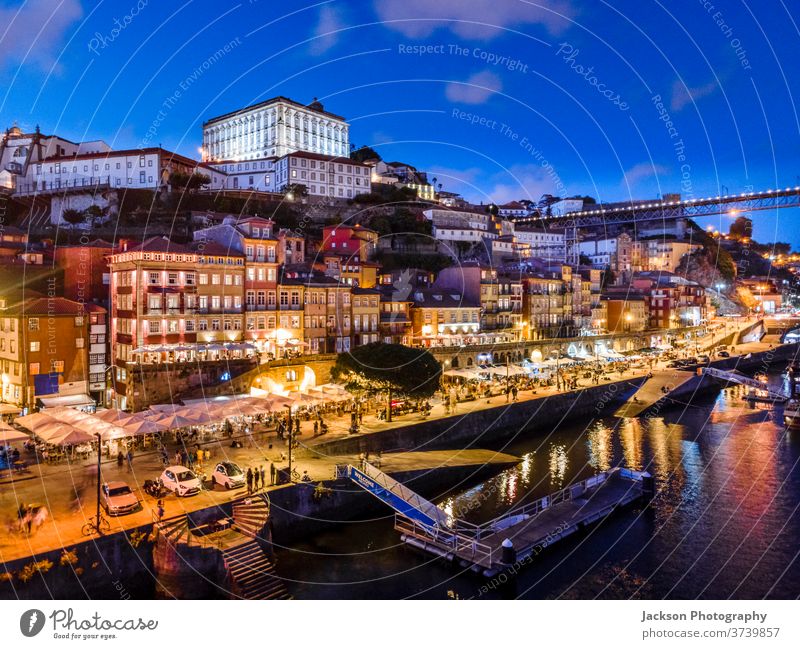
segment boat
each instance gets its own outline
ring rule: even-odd
[[[790,399],[785,405],[783,414],[785,425],[791,428],[800,428],[800,390],[798,390],[798,381],[800,381],[800,365],[794,363],[788,369],[788,375]]]
[[[784,408],[783,416],[785,425],[791,428],[800,428],[800,399],[794,398],[788,401]]]

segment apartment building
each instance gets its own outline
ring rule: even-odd
[[[114,386],[118,407],[125,407],[128,372],[132,364],[151,365],[162,363],[205,362],[253,356],[254,346],[243,341],[244,317],[244,255],[214,242],[194,242],[190,245],[177,244],[164,237],[154,237],[132,247],[125,243],[110,256],[110,291],[112,308],[110,333],[111,359],[115,367]]]
[[[572,279],[571,272],[565,272],[566,278],[554,273],[531,273],[522,277],[523,290],[522,326],[524,340],[538,340],[546,338],[563,338],[575,335],[573,316]]]
[[[21,301],[0,299],[0,363],[2,367],[2,401],[20,409],[30,409],[42,404],[42,399],[47,399],[47,405],[62,405],[91,406],[98,402],[103,403],[106,382],[100,377],[105,371],[105,345],[91,342],[90,331],[99,336],[100,330],[90,326],[90,315],[93,323],[105,322],[105,309],[95,305],[88,314],[83,304],[61,297],[36,297]],[[94,387],[95,399],[89,396],[90,383]]]
[[[432,289],[415,289],[412,295],[411,320],[412,338],[413,344],[427,347],[440,346],[461,346],[469,344],[477,344],[480,340],[480,304],[466,299],[461,293],[450,289],[430,288]]]
[[[29,165],[25,178],[17,183],[16,194],[67,194],[71,189],[87,192],[105,189],[144,189],[157,190],[169,186],[170,173],[177,172],[191,175],[197,167],[197,161],[158,147],[139,149],[96,151],[88,153],[66,153],[46,158]]]
[[[411,297],[411,290],[400,290],[390,285],[380,285],[380,309],[379,328],[381,341],[387,343],[409,345],[411,344],[413,334],[412,329],[411,310],[414,303]]]
[[[453,290],[462,293],[465,299],[480,305],[480,329],[482,333],[503,333],[508,341],[519,339],[521,335],[523,283],[520,278],[498,273],[497,269],[474,262],[466,262],[460,265],[448,267],[441,271],[434,284],[435,288]]]
[[[380,292],[373,288],[362,288],[354,287],[351,291],[351,300],[352,346],[358,346],[378,342],[380,337],[379,323],[381,314],[380,303]]]

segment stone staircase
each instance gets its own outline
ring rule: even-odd
[[[269,518],[270,506],[266,494],[258,494],[235,501],[232,508],[234,527],[241,533],[254,539],[258,539]]]
[[[291,599],[282,581],[275,572],[273,564],[265,554],[256,540],[251,539],[235,547],[226,548],[223,552],[223,558],[230,580],[232,591],[242,599],[257,600]]]

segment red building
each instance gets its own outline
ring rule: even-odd
[[[108,257],[114,251],[114,247],[111,243],[98,239],[85,244],[58,246],[54,249],[55,265],[63,270],[63,297],[83,303],[89,303],[100,304],[108,307],[110,276]]]

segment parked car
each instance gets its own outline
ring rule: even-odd
[[[225,461],[217,464],[211,476],[212,485],[218,484],[228,489],[242,487],[245,482],[245,475],[241,468],[234,462]]]
[[[166,468],[162,473],[159,480],[163,487],[181,497],[189,496],[197,494],[202,488],[202,484],[198,477],[189,469],[180,465],[174,465]]]
[[[140,501],[136,495],[126,483],[121,481],[111,481],[103,484],[101,490],[101,502],[109,516],[128,514],[139,509],[140,505]]]
[[[722,350],[720,351],[718,351],[717,355],[720,357],[724,358],[728,358],[730,357],[730,353],[728,351]]]
[[[666,365],[667,368],[679,368],[683,366],[684,365],[683,361],[679,360],[670,360]]]
[[[707,364],[710,362],[710,358],[707,354],[703,354],[698,356],[698,362],[701,364]]]

